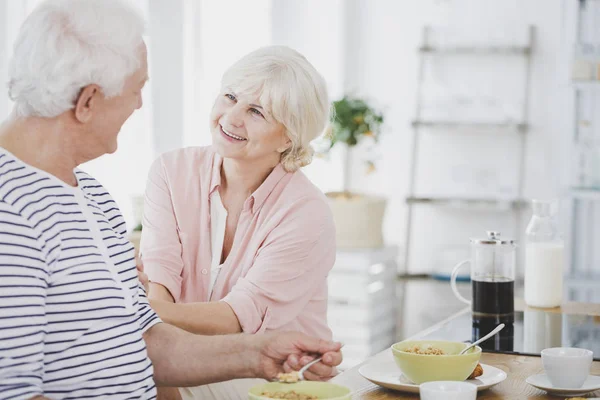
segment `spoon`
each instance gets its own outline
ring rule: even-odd
[[[503,324],[498,325],[494,330],[489,333],[473,343],[464,349],[458,354],[461,355],[465,353],[470,349],[480,343],[486,340],[495,335],[502,330],[505,326],[505,324],[501,323]]]
[[[304,376],[303,374],[313,365],[321,361],[322,359],[322,357],[320,357],[310,362],[303,367],[298,371],[298,374],[299,380],[305,380]]]
[[[296,381],[300,381],[305,380],[304,376],[304,372],[305,372],[313,365],[321,361],[323,357],[320,357],[312,361],[307,364],[298,371],[294,371],[290,373],[284,374],[280,374],[277,379],[280,383],[295,383]]]

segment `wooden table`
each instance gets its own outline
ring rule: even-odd
[[[485,391],[479,393],[478,399],[549,399],[556,400],[562,398],[550,396],[545,392],[532,387],[525,382],[527,377],[534,374],[542,373],[543,369],[540,357],[490,353],[484,353],[481,358],[482,363],[492,365],[503,370],[508,374],[508,378],[503,382]],[[407,399],[419,399],[418,395],[393,391],[382,388],[364,379],[358,372],[360,365],[344,372],[331,381],[351,388],[353,392],[353,399],[378,400]],[[569,303],[561,308],[556,308],[551,311],[566,314],[574,314],[600,316],[600,304]],[[380,362],[390,356],[388,349],[368,359],[364,364],[372,362]],[[600,376],[600,362],[594,362],[592,368],[592,374]],[[425,332],[432,332],[449,320],[445,320]],[[600,397],[600,391],[598,391],[583,397]],[[456,318],[462,315],[470,310],[464,310],[448,319]],[[517,299],[518,308],[523,309],[522,303]],[[414,336],[423,336],[422,333]]]

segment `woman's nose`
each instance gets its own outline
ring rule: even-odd
[[[241,127],[243,124],[243,107],[240,107],[242,106],[236,104],[236,105],[229,109],[227,113],[226,112],[227,122],[234,127]]]

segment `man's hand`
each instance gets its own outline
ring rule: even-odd
[[[323,359],[319,362],[311,366],[303,375],[306,380],[317,381],[327,381],[337,375],[337,370],[335,367],[340,363],[334,364],[336,357],[329,354],[323,356]],[[287,372],[297,371],[315,359],[319,357],[319,355],[315,356],[304,356],[300,357],[295,355],[291,355],[284,365],[284,370]]]
[[[335,367],[342,362],[341,343],[325,341],[294,332],[284,332],[282,333],[271,333],[253,336],[257,343],[257,348],[259,352],[259,358],[256,376],[271,380],[275,378],[279,372],[289,372],[290,368],[295,366],[300,367],[317,356],[323,356],[322,362],[316,364],[306,372],[305,377],[311,380],[327,380],[335,374]]]
[[[311,368],[311,373],[307,372],[307,379],[323,380],[332,376],[337,365],[342,362],[341,344],[317,339],[295,332],[271,333],[251,335],[245,334],[205,336],[192,334],[162,322],[153,326],[144,333],[148,354],[154,366],[154,378],[157,386],[195,386],[227,380],[243,378],[256,378],[275,379],[278,373],[285,372],[285,364],[293,364],[291,358],[323,356],[324,360]]]
[[[136,264],[138,276],[138,278],[145,290],[147,296],[149,293],[149,283],[148,276],[144,273],[144,269],[142,260],[138,258],[136,258]]]

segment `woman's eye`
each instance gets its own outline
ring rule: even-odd
[[[226,96],[225,97],[229,98],[228,99],[232,101],[236,101],[236,99],[234,95],[228,93],[224,95]]]
[[[258,110],[256,108],[252,108],[251,107],[250,112],[256,115],[264,118],[263,114]]]

